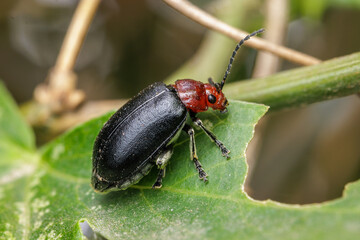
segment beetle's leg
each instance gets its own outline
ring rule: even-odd
[[[165,176],[166,165],[167,165],[171,157],[172,153],[172,146],[170,146],[166,148],[163,153],[162,152],[156,160],[156,162],[155,162],[158,167],[159,170],[157,178],[155,182],[152,187],[153,189],[162,187],[162,180]]]
[[[183,129],[190,137],[190,157],[194,163],[195,165],[195,167],[199,174],[199,178],[205,181],[206,182],[207,180],[208,182],[207,175],[198,159],[196,152],[196,148],[194,135],[194,131],[192,127],[190,125],[186,124],[185,124],[183,128]]]
[[[158,189],[162,187],[162,180],[165,176],[165,168],[161,169],[160,169],[156,180],[152,187],[154,189]]]
[[[219,147],[221,151],[223,156],[227,158],[230,158],[229,154],[230,152],[231,151],[227,149],[222,142],[218,140],[216,136],[209,130],[206,128],[200,119],[194,116],[191,116],[192,121],[203,130],[210,139],[215,142],[215,144]]]

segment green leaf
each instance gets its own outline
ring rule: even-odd
[[[29,176],[35,172],[37,158],[35,152],[33,132],[22,119],[15,103],[8,93],[5,89],[4,85],[0,82],[0,234],[0,239],[13,239],[11,238],[21,239],[28,229],[28,219],[27,217],[29,213],[26,206],[28,201],[27,194],[24,190],[24,186],[28,185]]]
[[[197,130],[196,139],[199,158],[209,176],[209,182],[205,184],[199,180],[193,165],[189,158],[189,139],[184,133],[175,147],[173,156],[167,170],[167,175],[160,190],[152,190],[151,186],[157,176],[155,169],[138,184],[127,190],[102,195],[94,192],[90,186],[92,145],[97,134],[110,114],[97,118],[77,127],[36,152],[28,150],[20,140],[18,145],[7,139],[17,139],[22,133],[13,134],[11,138],[4,137],[3,142],[14,145],[14,148],[4,148],[0,153],[0,163],[1,167],[16,166],[18,171],[2,171],[0,177],[0,239],[83,239],[79,224],[86,220],[94,230],[109,239],[187,239],[191,238],[216,239],[272,239],[349,239],[360,234],[360,182],[351,184],[343,198],[332,202],[301,207],[279,204],[270,201],[259,202],[249,199],[243,191],[243,184],[247,170],[245,159],[245,149],[253,134],[254,126],[267,109],[266,106],[235,101],[231,101],[228,114],[221,114],[211,111],[198,115],[204,122],[224,143],[232,151],[230,160],[224,159],[219,151],[203,132]],[[24,124],[14,107],[9,107],[5,115],[19,117],[8,121]],[[1,125],[0,131],[5,132],[6,125]],[[4,89],[0,89],[0,95],[5,96]],[[7,102],[12,101],[8,98],[2,98]],[[8,104],[1,102],[1,106]]]
[[[7,142],[25,149],[32,150],[34,149],[34,137],[32,131],[23,120],[15,102],[13,100],[9,94],[5,89],[5,87],[1,81],[0,83],[0,141],[5,141]]]
[[[359,9],[360,7],[360,1],[356,0],[319,0],[315,1],[309,0],[294,0],[290,1],[290,6],[292,10],[293,13],[295,13],[299,14],[303,17],[309,17],[318,20],[320,20],[324,15],[329,8],[335,8],[339,9],[340,8],[344,8]]]

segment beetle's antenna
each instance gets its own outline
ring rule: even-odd
[[[236,46],[233,52],[231,57],[226,71],[223,78],[222,82],[220,84],[220,89],[222,89],[228,76],[230,73],[231,68],[236,54],[240,47],[244,42],[248,40],[252,37],[256,35],[265,31],[264,29],[260,29],[248,35],[239,42]]]

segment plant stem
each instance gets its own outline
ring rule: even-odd
[[[346,56],[329,60],[317,65],[298,68],[293,70],[286,71],[267,77],[258,79],[246,80],[228,84],[224,86],[224,92],[229,99],[233,99],[259,103],[265,104],[270,106],[272,110],[300,106],[329,99],[355,94],[360,92],[360,53],[355,53]]]

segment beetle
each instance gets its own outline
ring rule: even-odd
[[[222,113],[227,112],[228,102],[222,91],[236,54],[241,45],[255,35],[265,30],[261,29],[248,35],[237,44],[233,52],[221,83],[215,83],[210,77],[207,84],[190,79],[181,79],[170,85],[158,82],[147,87],[130,100],[111,116],[100,131],[94,143],[92,160],[93,164],[91,183],[95,191],[105,193],[110,191],[126,189],[139,181],[156,165],[159,171],[153,188],[161,188],[166,167],[171,157],[173,146],[181,131],[185,131],[190,136],[190,148],[191,158],[200,177],[204,182],[208,181],[207,175],[197,157],[194,134],[194,130],[186,121],[189,116],[195,125],[199,126],[221,151],[224,157],[229,158],[230,151],[224,145],[211,131],[206,128],[200,119],[196,117],[197,113],[205,111],[211,108]]]

